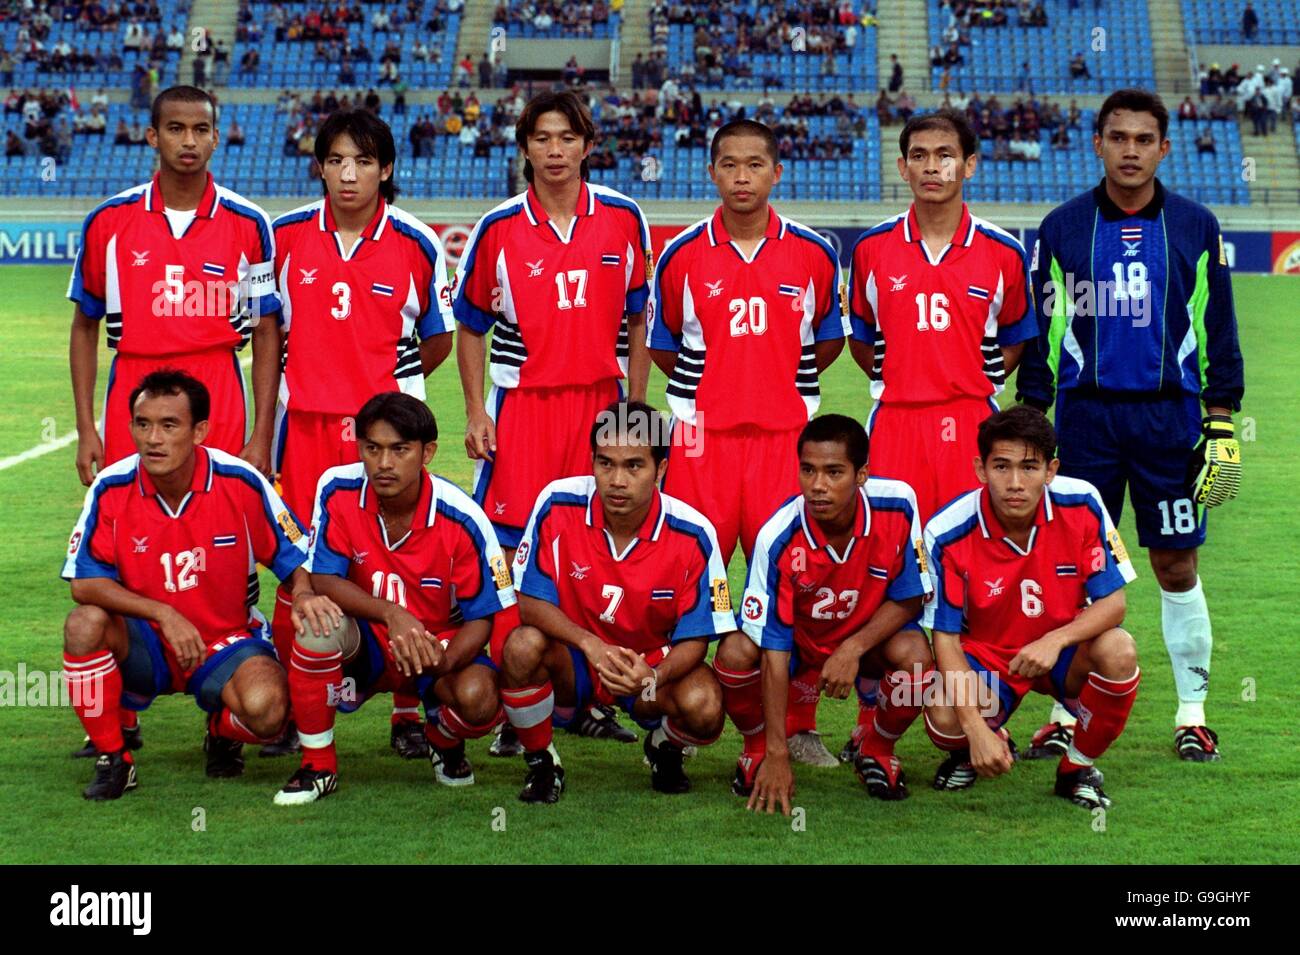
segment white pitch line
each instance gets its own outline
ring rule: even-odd
[[[53,440],[41,443],[18,454],[0,459],[0,472],[7,469],[61,449],[76,441],[77,435],[75,430]],[[241,368],[246,369],[251,365],[251,357],[245,357],[240,360]]]

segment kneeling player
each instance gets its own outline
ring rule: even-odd
[[[943,705],[926,709],[928,728],[936,744],[952,753],[935,774],[935,789],[964,789],[974,784],[977,774],[990,777],[1009,771],[1014,761],[1005,740],[996,733],[1030,689],[1052,696],[1078,717],[1078,729],[1057,770],[1055,793],[1085,808],[1109,807],[1101,773],[1092,765],[1123,731],[1140,681],[1134,640],[1121,626],[1125,612],[1124,584],[1136,576],[1096,489],[1085,481],[1057,476],[1056,433],[1042,412],[1020,405],[987,418],[979,427],[976,472],[983,487],[954,500],[926,525],[925,538],[935,578],[936,608],[933,638],[936,658],[946,684]]]
[[[564,772],[552,742],[552,722],[562,725],[593,701],[621,705],[648,733],[644,746],[655,791],[681,794],[691,786],[682,769],[684,746],[713,743],[723,728],[722,692],[705,658],[710,640],[735,630],[724,568],[712,524],[697,511],[657,489],[665,467],[668,427],[655,410],[640,402],[615,402],[598,415],[589,435],[594,475],[562,479],[549,484],[538,499],[516,555],[514,571],[523,625],[509,634],[503,653],[502,696],[507,716],[523,744],[528,768],[521,801],[556,803],[564,786]]]
[[[436,781],[451,787],[474,783],[463,741],[483,736],[501,719],[496,668],[484,653],[494,614],[516,603],[509,571],[491,524],[478,506],[456,486],[425,471],[436,450],[436,420],[422,400],[397,392],[387,392],[371,398],[355,417],[361,462],[327,469],[319,480],[308,564],[314,586],[334,600],[348,616],[325,637],[299,633],[294,639],[288,681],[302,746],[302,765],[273,800],[280,806],[312,802],[334,791],[338,782],[334,732],[335,710],[351,712],[376,693],[402,691],[419,695],[426,709],[425,731]]]
[[[868,440],[864,427],[847,416],[832,414],[813,419],[798,438],[799,473],[802,495],[787,502],[765,523],[758,535],[741,609],[741,623],[746,635],[735,633],[723,641],[713,664],[724,690],[727,711],[744,740],[732,791],[750,797],[748,807],[789,813],[794,784],[785,731],[788,690],[792,673],[831,697],[845,699],[856,685],[860,695],[881,680],[874,718],[860,728],[855,766],[870,795],[888,801],[909,795],[893,745],[920,713],[922,692],[934,669],[929,646],[915,623],[930,585],[921,565],[921,531],[915,496],[906,483],[867,476]]]
[[[94,779],[83,795],[92,800],[116,799],[137,784],[134,760],[122,737],[122,711],[146,709],[158,694],[188,692],[209,715],[205,744],[208,776],[238,776],[243,768],[242,745],[272,739],[283,729],[288,703],[286,682],[256,610],[258,561],[292,587],[294,627],[327,632],[340,612],[330,599],[313,595],[303,564],[307,551],[305,534],[265,478],[254,467],[220,450],[200,446],[208,434],[209,396],[204,384],[184,373],[163,369],[147,374],[129,397],[131,435],[139,452],[101,470],[87,494],[84,508],[72,535],[63,571],[78,605],[67,617],[64,630],[64,667],[73,705],[98,754]]]

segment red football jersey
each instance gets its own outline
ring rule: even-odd
[[[712,525],[697,510],[657,490],[645,523],[621,555],[604,524],[603,510],[592,475],[552,481],[539,497],[515,557],[514,575],[517,592],[556,604],[572,621],[608,642],[643,654],[685,639],[716,636],[735,630],[726,575]]]
[[[839,304],[840,269],[834,250],[821,235],[770,210],[766,235],[747,260],[726,232],[720,207],[713,216],[684,230],[665,247],[656,270],[647,314],[649,347],[677,352],[678,356],[667,387],[667,401],[676,418],[708,428],[725,429],[751,425],[780,431],[800,427],[816,412],[820,399],[814,343],[845,337],[850,331]]]
[[[1003,390],[1005,371],[999,347],[1015,344],[1037,336],[1037,324],[1027,296],[1028,264],[1022,243],[999,227],[971,215],[963,203],[962,217],[949,244],[933,256],[922,240],[914,208],[865,231],[855,246],[850,265],[850,312],[853,338],[875,346],[871,388],[872,398],[893,403],[939,403],[962,397],[985,398]]]
[[[859,492],[855,529],[842,555],[831,548],[816,520],[808,513],[803,496],[793,497],[770,518],[757,537],[739,616],[743,630],[762,648],[796,652],[802,666],[821,666],[843,641],[864,627],[885,600],[901,601],[932,592],[924,564],[922,534],[915,496],[908,485],[900,481],[871,477]]]
[[[1126,550],[1094,486],[1082,480],[1058,476],[1047,486],[1026,548],[1022,550],[1005,534],[990,505],[985,487],[958,498],[937,513],[925,527],[925,539],[935,584],[934,630],[961,634],[963,647],[988,667],[1004,671],[1021,648],[1074,619],[1087,603],[1108,595],[1136,578]]]
[[[215,184],[211,175],[190,225],[181,236],[174,235],[166,214],[158,178],[108,198],[86,217],[67,295],[89,319],[106,319],[108,346],[131,356],[165,356],[244,346],[257,319],[277,313],[280,307],[273,276],[274,247],[271,224],[265,212],[244,198]]]
[[[489,211],[475,226],[465,246],[453,284],[455,319],[480,333],[493,329],[489,370],[492,381],[502,388],[580,386],[622,377],[626,374],[627,334],[625,315],[642,312],[647,296],[648,225],[637,203],[614,190],[584,182],[567,235],[561,233],[538,201],[532,188]]]
[[[307,569],[313,573],[345,577],[368,593],[408,609],[433,634],[454,628],[452,609],[458,607],[465,621],[485,618],[515,604],[516,599],[508,567],[490,522],[471,498],[448,480],[424,473],[412,527],[400,540],[390,541],[379,511],[379,499],[369,488],[363,463],[331,467],[320,478],[314,512]],[[372,620],[377,636],[386,639],[386,626]]]
[[[62,574],[66,580],[102,577],[118,580],[129,591],[176,608],[198,631],[209,646],[252,625],[259,593],[256,563],[262,563],[284,581],[307,559],[307,536],[262,473],[231,454],[199,446],[192,487],[175,513],[171,512],[135,454],[102,470],[86,494],[84,507],[70,540]]]
[[[353,414],[376,393],[396,389],[423,399],[425,395],[419,341],[453,330],[443,248],[436,234],[417,218],[381,200],[374,216],[350,251],[343,248],[327,198],[279,216],[273,224],[276,240],[275,272],[283,305],[282,322],[287,334],[286,359],[279,398],[289,410],[342,415]]]

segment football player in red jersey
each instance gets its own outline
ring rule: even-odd
[[[1124,546],[1112,524],[1097,489],[1086,481],[1057,476],[1056,433],[1044,414],[1023,404],[996,414],[979,425],[976,473],[982,486],[949,503],[925,527],[925,539],[935,583],[934,651],[946,684],[942,705],[926,708],[927,727],[935,744],[951,752],[935,776],[935,789],[960,790],[975,784],[977,776],[994,777],[1012,769],[1013,755],[999,730],[1031,689],[1052,696],[1077,717],[1077,730],[1057,769],[1055,793],[1089,810],[1111,805],[1095,762],[1123,731],[1141,680],[1134,639],[1121,627],[1125,614],[1124,585],[1135,577]]]
[[[332,597],[347,615],[329,634],[297,633],[289,668],[289,684],[303,749],[302,766],[274,798],[278,806],[313,802],[335,790],[338,778],[333,732],[336,708],[350,713],[375,693],[399,689],[424,700],[428,720],[425,727],[436,781],[452,787],[474,784],[473,770],[465,756],[464,741],[485,735],[501,717],[495,664],[483,652],[491,632],[493,616],[516,603],[509,570],[487,517],[461,489],[425,471],[436,451],[437,425],[426,404],[412,396],[390,391],[371,398],[356,415],[362,462],[330,468],[320,479],[307,566],[318,591]]]
[[[840,355],[849,326],[840,305],[840,269],[834,249],[816,232],[775,212],[767,200],[782,176],[775,136],[767,126],[751,120],[736,120],[720,128],[712,140],[709,172],[722,202],[712,216],[686,229],[666,245],[655,272],[647,323],[652,358],[669,377],[667,399],[674,416],[675,434],[663,489],[705,513],[717,530],[724,560],[728,562],[738,541],[748,557],[758,531],[781,503],[799,492],[797,437],[820,403],[818,376]],[[817,692],[806,693],[800,681],[792,683],[787,730],[794,760],[824,767],[837,765],[815,731]],[[736,461],[745,461],[744,480],[737,477]]]
[[[324,198],[276,218],[276,274],[283,304],[282,321],[286,339],[276,457],[286,503],[305,520],[311,512],[318,480],[325,469],[358,460],[354,414],[372,395],[395,389],[424,399],[424,379],[450,354],[452,323],[444,251],[435,233],[419,219],[394,205],[393,169],[397,153],[390,127],[370,111],[358,109],[331,114],[317,134],[315,152],[322,171]],[[419,700],[395,691],[389,744],[407,759],[430,754],[419,717]],[[287,657],[293,633],[286,620],[287,595],[279,593],[273,626],[277,647]],[[273,750],[277,754],[294,748],[292,741]]]
[[[526,750],[527,773],[521,801],[555,803],[564,789],[564,772],[552,742],[552,722],[565,723],[594,700],[618,704],[648,731],[644,747],[655,791],[683,794],[691,787],[682,767],[685,746],[713,743],[723,729],[722,691],[705,659],[710,641],[735,629],[726,577],[712,525],[697,510],[657,490],[667,452],[668,427],[658,413],[641,402],[615,402],[597,416],[590,430],[591,474],[551,482],[539,497],[515,556],[515,576],[523,625],[509,634],[503,649],[501,693],[507,715]]]
[[[503,548],[513,551],[539,493],[551,481],[588,470],[587,423],[621,393],[620,378],[626,375],[632,399],[644,399],[649,371],[643,317],[648,288],[649,227],[637,203],[620,193],[587,181],[596,132],[589,110],[573,91],[546,91],[532,98],[516,123],[516,141],[523,157],[527,190],[492,209],[478,221],[467,242],[455,277],[454,313],[459,325],[457,357],[467,412],[466,450],[475,463],[474,498],[491,518]],[[599,703],[579,715],[568,728],[581,735],[635,743],[636,735],[620,725],[609,706]],[[492,747],[492,755],[512,755],[522,751],[507,725]],[[499,627],[492,642],[497,648],[510,628]],[[483,393],[485,366],[492,384],[485,401]],[[484,336],[492,331],[490,354]]]
[[[181,369],[203,381],[211,396],[212,415],[206,444],[242,457],[264,473],[270,474],[275,392],[280,367],[273,315],[280,310],[272,273],[274,254],[270,220],[258,206],[215,183],[207,166],[219,141],[215,102],[209,94],[195,87],[175,86],[161,92],[153,102],[146,142],[157,152],[159,168],[152,181],[127,190],[103,202],[87,216],[67,295],[75,304],[69,354],[78,433],[77,470],[83,484],[89,486],[97,470],[134,453],[127,396],[146,373],[161,366]],[[100,322],[107,326],[109,347],[115,351],[106,394],[102,437],[95,427],[94,402]],[[247,436],[244,379],[235,353],[251,340],[253,348],[254,424],[251,437]]]
[[[103,469],[94,481],[70,541],[63,573],[79,606],[68,615],[64,628],[64,669],[74,707],[97,752],[95,778],[83,795],[92,800],[114,800],[137,784],[135,763],[121,732],[123,709],[143,710],[160,694],[188,692],[209,715],[206,744],[208,776],[235,776],[243,772],[242,743],[264,741],[280,732],[289,706],[285,674],[276,661],[257,609],[257,563],[263,563],[291,586],[293,625],[298,632],[328,632],[342,615],[330,599],[313,594],[305,570],[306,536],[264,476],[250,465],[218,449],[200,446],[207,434],[209,399],[205,385],[185,373],[162,369],[146,375],[129,396],[130,428],[139,452]]]
[[[921,712],[923,692],[933,676],[930,648],[916,621],[931,585],[924,569],[921,530],[914,494],[903,482],[868,476],[868,438],[862,425],[844,415],[824,415],[807,423],[796,445],[802,494],[781,506],[759,532],[741,605],[741,632],[724,639],[713,664],[723,688],[728,713],[745,740],[732,791],[749,797],[749,808],[789,814],[794,785],[785,731],[785,712],[792,674],[831,697],[845,699],[856,687],[861,697],[868,681],[881,681],[880,703],[854,754],[857,772],[872,797],[889,800],[906,798],[908,791],[894,745]]]

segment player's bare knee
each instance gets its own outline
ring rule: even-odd
[[[525,680],[540,665],[548,643],[544,633],[537,628],[529,625],[523,625],[514,629],[507,637],[502,650],[502,659],[505,670],[512,676]]]
[[[493,674],[484,667],[470,667],[458,680],[454,690],[457,710],[465,721],[474,725],[481,725],[489,721],[496,714],[499,703],[499,696],[497,684]]]
[[[64,627],[64,651],[73,655],[85,655],[103,648],[106,644],[107,631],[110,621],[109,614],[100,607],[91,605],[78,605],[67,615]]]
[[[337,625],[324,634],[318,635],[309,626],[303,633],[295,634],[294,640],[303,649],[316,654],[326,654],[341,653],[346,661],[354,655],[359,644],[359,631],[356,623],[351,617],[343,616]]]
[[[912,673],[917,667],[921,673],[931,667],[934,662],[929,643],[921,632],[909,629],[900,631],[891,637],[886,648],[886,656],[894,668]]]
[[[1135,641],[1127,631],[1121,628],[1112,628],[1098,636],[1094,641],[1092,649],[1092,656],[1095,668],[1106,679],[1124,679],[1132,675],[1137,668],[1137,650]]]
[[[945,736],[957,737],[963,733],[954,708],[948,705],[937,704],[924,706],[924,714],[927,725]]]
[[[239,698],[240,710],[237,715],[253,734],[263,738],[275,737],[282,731],[288,715],[288,696],[286,688],[276,681],[268,679],[243,688]]]
[[[734,671],[744,671],[756,668],[760,661],[760,649],[747,635],[739,631],[733,631],[721,640],[714,659],[715,664]]]
[[[720,726],[724,716],[722,691],[719,683],[707,668],[699,667],[686,676],[681,682],[674,696],[677,708],[687,720],[702,730],[716,723]]]

